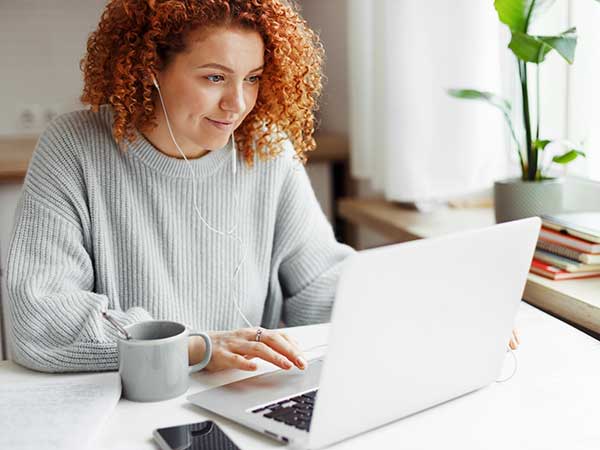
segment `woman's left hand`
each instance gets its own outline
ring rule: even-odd
[[[511,350],[516,350],[518,347],[520,343],[516,330],[517,329],[513,329],[512,334],[512,336],[509,342],[509,346]]]

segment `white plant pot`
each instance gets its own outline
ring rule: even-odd
[[[564,208],[564,183],[562,179],[555,179],[539,181],[524,181],[519,178],[497,181],[494,185],[494,196],[495,214],[496,222],[498,223],[530,217],[562,212]]]

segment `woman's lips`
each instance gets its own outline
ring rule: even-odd
[[[209,118],[206,118],[212,125],[221,130],[228,130],[233,127],[234,122],[224,122],[213,120]]]

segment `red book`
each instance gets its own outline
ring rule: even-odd
[[[590,272],[569,272],[543,262],[534,258],[530,268],[530,272],[555,280],[559,280],[576,279],[585,278],[600,277],[600,271]]]

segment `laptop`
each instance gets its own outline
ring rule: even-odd
[[[274,438],[301,448],[321,448],[424,410],[489,385],[500,376],[514,322],[534,251],[541,223],[540,219],[535,217],[445,236],[376,248],[358,252],[345,261],[339,278],[329,331],[327,356],[311,362],[306,370],[281,370],[252,377],[186,397],[191,403]]]

